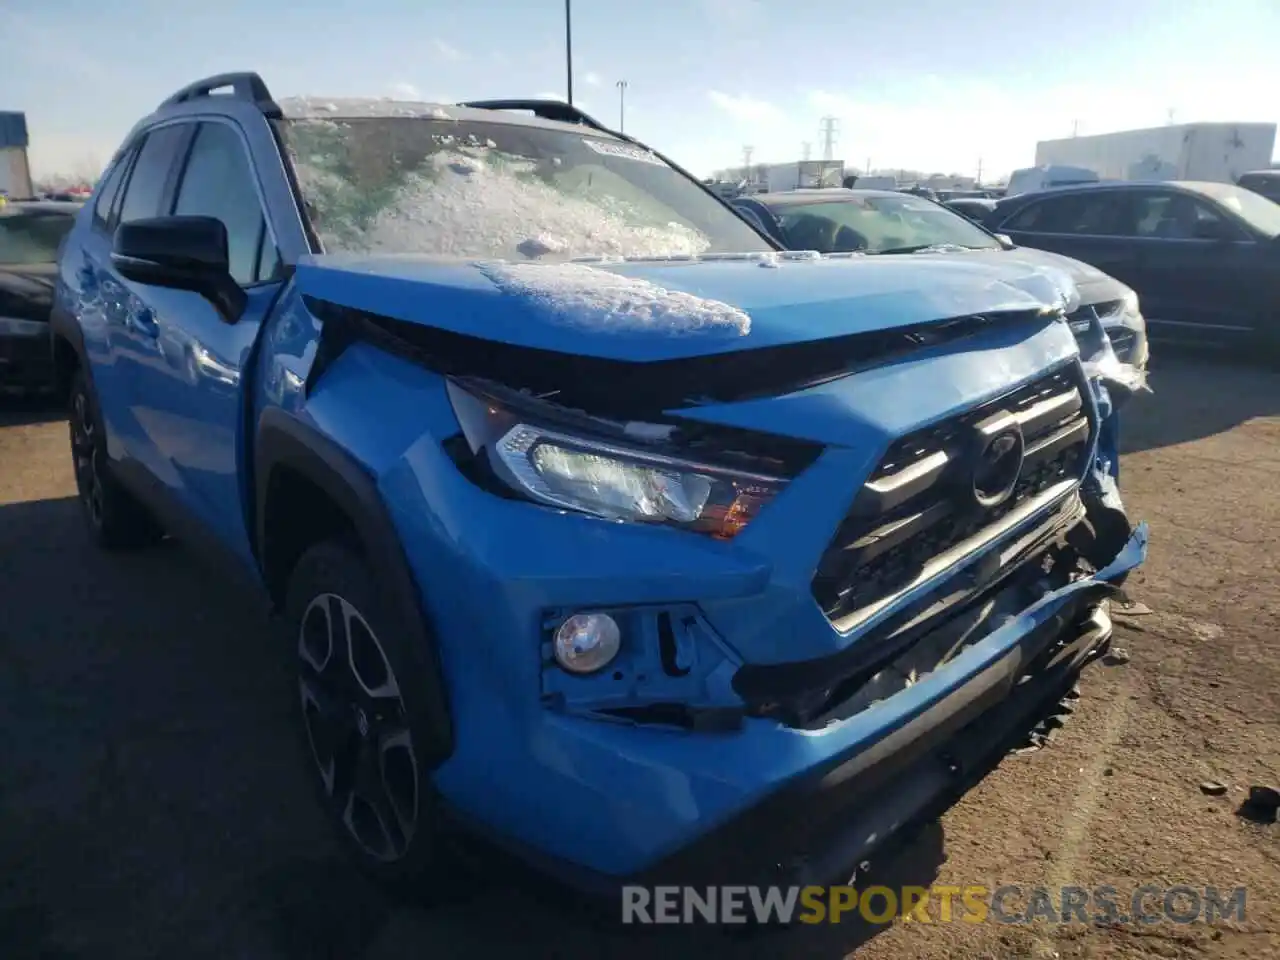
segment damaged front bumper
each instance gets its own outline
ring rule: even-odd
[[[680,732],[644,724],[613,724],[560,712],[544,713],[533,736],[534,750],[548,767],[573,782],[579,804],[560,811],[540,811],[555,842],[531,844],[510,833],[496,832],[450,808],[460,822],[582,892],[611,897],[623,884],[834,883],[965,791],[1001,757],[1044,706],[1061,698],[1085,663],[1105,650],[1112,633],[1105,601],[1147,554],[1146,524],[1135,528],[1107,564],[1046,593],[1015,615],[985,621],[990,633],[974,638],[932,670],[882,689],[883,698],[819,725],[799,725],[764,716],[747,716],[733,729]],[[1012,595],[1014,584],[995,592]]]

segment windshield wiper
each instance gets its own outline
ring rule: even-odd
[[[981,249],[981,247],[967,246],[951,243],[933,243],[889,248],[871,252],[878,255],[947,252],[965,251]]]

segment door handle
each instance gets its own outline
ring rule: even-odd
[[[140,334],[152,339],[158,338],[159,332],[159,327],[153,312],[150,308],[143,307],[132,311],[128,315],[128,323],[130,327]]]

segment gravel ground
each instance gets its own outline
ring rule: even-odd
[[[482,888],[460,877],[458,897],[438,907],[388,903],[346,868],[312,800],[292,731],[288,678],[258,614],[175,545],[128,557],[105,557],[88,547],[73,494],[64,422],[54,414],[12,403],[0,409],[0,772],[0,958],[380,958],[497,956],[838,958],[860,945],[857,956],[884,960],[1280,956],[1280,826],[1253,823],[1236,813],[1250,785],[1280,782],[1280,568],[1280,375],[1182,360],[1159,366],[1150,395],[1126,411],[1123,485],[1131,512],[1151,521],[1152,556],[1128,589],[1151,612],[1122,619],[1116,643],[1132,656],[1128,663],[1089,667],[1076,713],[1044,750],[1010,756],[980,786],[920,836],[893,866],[891,883],[1113,885],[1123,901],[1141,884],[1248,887],[1245,922],[1031,925],[902,922],[872,931],[849,924],[775,932],[745,940],[707,931],[656,937],[587,924],[523,878],[496,877]],[[1202,792],[1206,780],[1227,786],[1220,797]]]

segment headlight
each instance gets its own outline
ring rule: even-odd
[[[599,437],[560,425],[536,422],[536,417],[492,397],[480,396],[450,381],[449,395],[473,455],[483,458],[493,476],[508,489],[538,503],[625,522],[665,524],[727,540],[741,531],[786,484],[785,478],[700,462],[667,450],[644,449],[643,439],[634,446],[611,437]],[[651,440],[665,428],[647,428]]]

